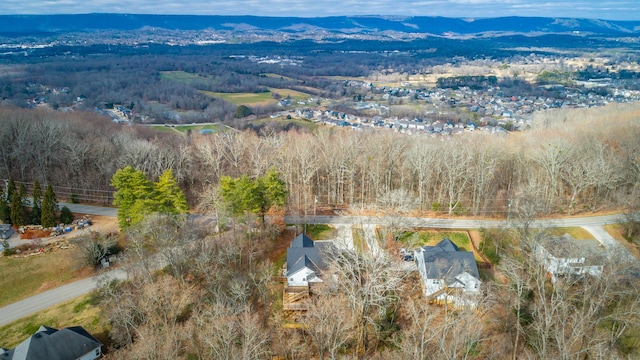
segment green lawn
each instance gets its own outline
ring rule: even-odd
[[[559,227],[555,228],[551,228],[547,229],[550,234],[556,236],[561,236],[567,233],[577,240],[595,240],[595,238],[587,231],[580,227]]]
[[[317,224],[315,225],[311,224],[306,226],[305,232],[311,239],[316,240],[325,240],[332,239],[336,237],[336,230],[332,227],[328,225],[324,224]]]
[[[445,238],[448,238],[463,251],[469,251],[474,253],[474,257],[478,262],[482,262],[484,260],[474,250],[466,231],[449,231],[427,230],[413,232],[411,231],[405,231],[399,236],[398,241],[406,247],[412,249],[421,246],[433,246]]]
[[[213,97],[223,99],[236,105],[244,105],[248,106],[255,105],[268,105],[278,103],[277,99],[273,97],[273,94],[279,94],[281,98],[290,97],[295,100],[303,100],[307,99],[311,96],[305,93],[289,89],[269,88],[269,92],[257,93],[226,93],[207,91],[200,91],[204,94]]]
[[[81,326],[104,344],[108,344],[109,340],[108,336],[109,328],[108,321],[102,317],[102,313],[97,305],[98,301],[94,294],[90,294],[75,299],[52,307],[4,326],[0,327],[0,333],[2,336],[0,339],[0,347],[9,348],[13,348],[27,338],[35,333],[39,327],[43,325],[59,329],[72,326]]]
[[[281,79],[289,81],[297,81],[296,79],[278,74],[272,73],[265,73],[261,75],[263,75],[269,78],[274,78]]]
[[[236,105],[266,105],[276,103],[277,101],[274,97],[273,99],[271,92],[255,93],[226,93],[207,91],[200,91],[204,94],[212,97],[219,98],[232,103]]]
[[[428,231],[418,231],[414,232],[408,231],[403,232],[398,239],[401,243],[417,247],[428,245],[430,246],[435,245],[443,239],[448,238],[460,248],[468,251],[472,251],[472,247],[468,236],[466,232],[458,231]]]
[[[91,274],[86,268],[78,269],[80,253],[78,249],[73,248],[65,250],[57,250],[53,252],[30,256],[22,256],[18,255],[6,257],[0,257],[0,290],[0,307],[2,307],[40,292],[72,282]]]

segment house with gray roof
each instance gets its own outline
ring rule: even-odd
[[[59,330],[45,326],[41,326],[36,333],[25,340],[13,349],[0,349],[0,360],[40,360],[44,359],[51,360],[94,360],[102,355],[101,350],[102,344],[83,328],[79,326],[66,328]]]
[[[326,270],[326,265],[324,261],[322,252],[325,245],[324,243],[316,243],[304,234],[299,234],[292,242],[290,246],[287,250],[286,269],[287,284],[291,287],[298,286],[307,286],[311,283],[317,282],[321,282],[320,275],[322,271]]]
[[[600,276],[603,271],[603,266],[606,258],[603,246],[596,240],[577,240],[567,233],[561,236],[551,236],[545,237],[538,241],[535,248],[535,255],[545,268],[553,282],[557,281],[559,276],[567,276],[582,277],[586,275],[595,276]]]
[[[481,282],[473,252],[464,251],[446,237],[434,246],[423,246],[414,252],[414,258],[417,262],[419,273],[423,281],[425,295],[428,299],[446,303],[453,303],[459,306],[475,306],[474,298],[479,292]]]

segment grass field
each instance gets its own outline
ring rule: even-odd
[[[257,106],[262,106],[275,104],[279,101],[272,96],[277,93],[282,98],[290,97],[295,100],[304,100],[310,97],[308,94],[289,89],[285,89],[269,88],[269,92],[257,93],[226,93],[207,91],[200,91],[205,95],[217,98],[220,98],[236,105]]]
[[[163,79],[180,82],[188,84],[194,81],[205,79],[207,79],[199,75],[186,72],[182,71],[164,71],[160,73],[160,77]]]
[[[296,79],[278,74],[272,73],[265,73],[261,75],[263,75],[269,78],[276,78],[285,80],[290,81],[297,81],[297,79]]]
[[[207,91],[200,91],[205,95],[217,98],[220,98],[224,100],[232,103],[236,105],[261,106],[273,104],[277,103],[277,100],[273,98],[271,92],[257,93],[226,93]]]
[[[44,325],[58,329],[73,326],[81,326],[104,344],[108,344],[108,337],[109,325],[107,320],[102,317],[101,311],[97,306],[97,300],[94,295],[90,294],[52,307],[4,326],[0,327],[0,333],[2,336],[0,346],[7,348],[12,348],[36,332],[40,326]]]
[[[64,284],[79,280],[92,274],[90,269],[79,266],[80,250],[73,248],[65,250],[55,250],[49,253],[30,256],[22,256],[18,255],[7,257],[0,257],[0,290],[0,307]]]

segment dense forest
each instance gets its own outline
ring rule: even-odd
[[[289,208],[293,214],[302,214],[310,208],[315,195],[323,205],[335,207],[398,209],[402,211],[433,211],[451,214],[504,216],[511,205],[536,198],[539,214],[588,212],[623,207],[637,196],[640,172],[638,133],[640,129],[633,119],[634,104],[570,112],[563,110],[549,111],[540,115],[537,129],[504,137],[477,134],[461,137],[434,138],[426,136],[407,136],[387,131],[364,133],[332,128],[321,128],[316,132],[263,133],[230,131],[209,135],[162,132],[143,126],[120,126],[92,113],[65,113],[24,109],[2,110],[0,132],[0,170],[17,181],[30,183],[37,180],[42,184],[91,190],[110,190],[109,181],[117,169],[130,165],[141,170],[151,179],[157,179],[164,170],[171,169],[185,191],[192,206],[202,203],[224,175],[235,177],[246,174],[255,179],[273,167],[282,175],[290,191]]]

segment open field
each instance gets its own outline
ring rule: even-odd
[[[272,95],[277,94],[282,98],[290,97],[295,100],[303,100],[309,98],[309,94],[304,93],[289,89],[285,89],[269,88],[269,92],[257,93],[226,93],[207,91],[200,91],[204,94],[211,97],[220,98],[236,105],[257,106],[264,106],[276,104],[279,101]]]
[[[94,294],[89,294],[44,310],[37,313],[1,327],[0,328],[1,340],[0,347],[8,348],[12,348],[36,332],[39,327],[43,325],[59,329],[71,326],[81,326],[104,344],[108,343],[108,337],[109,325],[107,320],[102,317],[100,309],[97,306],[97,300]]]
[[[0,278],[0,299],[0,307],[4,306],[43,291],[51,289],[93,275],[92,269],[80,265],[80,250],[74,247],[66,249],[61,249],[54,246],[47,246],[44,253],[25,253],[0,257],[0,274],[4,274]]]
[[[0,307],[53,288],[95,275],[93,269],[82,263],[80,250],[67,241],[72,238],[87,231],[94,231],[102,233],[118,232],[117,218],[92,215],[93,226],[81,230],[77,230],[58,237],[41,238],[42,243],[36,247],[44,250],[41,254],[38,250],[26,251],[9,256],[0,256],[0,284]],[[33,240],[21,240],[19,245],[31,245]],[[75,214],[77,218],[81,214]]]
[[[285,80],[290,81],[297,81],[299,80],[289,77],[278,74],[272,73],[265,73],[261,75],[263,75],[270,78],[276,78]]]
[[[220,98],[224,100],[232,103],[236,105],[259,106],[271,105],[272,104],[277,103],[277,100],[273,98],[271,92],[255,93],[226,93],[207,91],[200,91],[205,95],[217,98]]]
[[[183,71],[162,71],[159,76],[163,79],[180,82],[188,84],[194,81],[205,79],[201,76]]]

